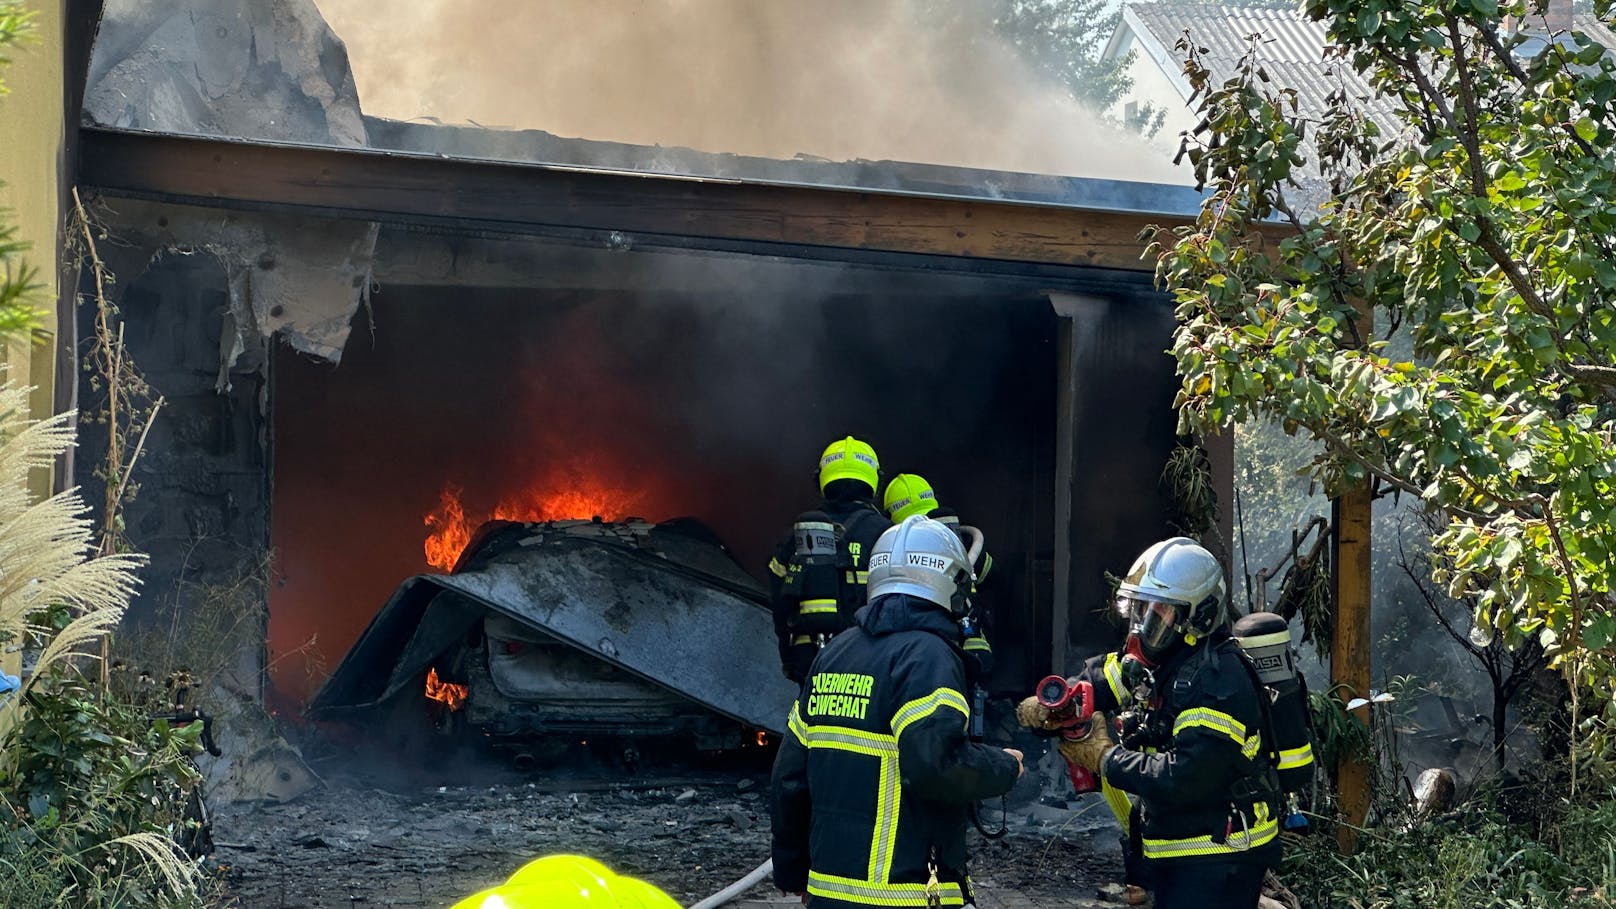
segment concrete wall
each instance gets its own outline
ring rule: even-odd
[[[151,430],[132,478],[139,491],[124,509],[125,530],[134,548],[151,556],[140,590],[125,619],[125,632],[146,631],[145,652],[154,649],[151,632],[162,631],[169,656],[200,672],[205,660],[223,662],[232,676],[211,679],[235,696],[257,698],[261,667],[269,515],[267,373],[261,345],[243,352],[228,373],[228,391],[216,391],[222,339],[228,339],[229,286],[224,267],[211,255],[169,255],[142,272],[117,256],[125,251],[137,260],[142,251],[108,245],[113,272],[133,276],[119,297],[128,354],[165,404]],[[104,487],[94,472],[107,456],[105,426],[87,423],[81,430],[75,478],[90,502],[102,501]],[[80,307],[80,335],[89,335],[92,310]],[[86,411],[102,406],[98,396],[87,390]],[[200,647],[219,651],[190,658],[186,655]]]

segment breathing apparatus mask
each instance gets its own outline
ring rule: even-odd
[[[1189,538],[1177,537],[1154,544],[1137,558],[1127,576],[1119,583],[1113,608],[1128,622],[1130,631],[1126,651],[1147,667],[1159,665],[1181,643],[1191,646],[1210,634],[1224,621],[1223,604],[1225,589],[1221,566],[1212,554]]]

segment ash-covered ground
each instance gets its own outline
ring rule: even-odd
[[[444,907],[484,887],[497,884],[529,859],[561,851],[589,855],[620,871],[655,883],[688,906],[745,875],[768,857],[767,754],[723,767],[693,765],[630,769],[596,762],[522,774],[474,756],[461,756],[427,767],[350,752],[312,759],[325,785],[286,804],[244,803],[215,807],[214,831],[223,905],[252,909],[375,906]],[[1098,796],[1077,797],[1062,807],[1059,757],[1048,754],[1011,796],[1007,836],[992,841],[972,831],[973,871],[981,909],[1115,905],[1091,901],[1103,886],[1119,882],[1121,863],[1116,827]],[[738,905],[764,905],[782,896],[767,881],[748,893]],[[998,827],[999,807],[995,802],[984,813],[987,826]]]

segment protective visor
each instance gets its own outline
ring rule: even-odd
[[[1138,639],[1147,652],[1159,652],[1171,642],[1179,629],[1183,613],[1188,610],[1188,604],[1171,601],[1149,599],[1126,593],[1119,593],[1114,604],[1117,611],[1128,619],[1131,633]]]

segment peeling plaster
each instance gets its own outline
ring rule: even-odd
[[[230,304],[221,334],[217,391],[229,390],[229,372],[243,354],[259,340],[278,336],[298,351],[338,363],[356,311],[369,302],[379,223],[199,208],[126,200],[107,202],[100,214],[110,234],[118,238],[126,255],[114,271],[122,288],[163,255],[206,253],[218,260],[228,276]]]

